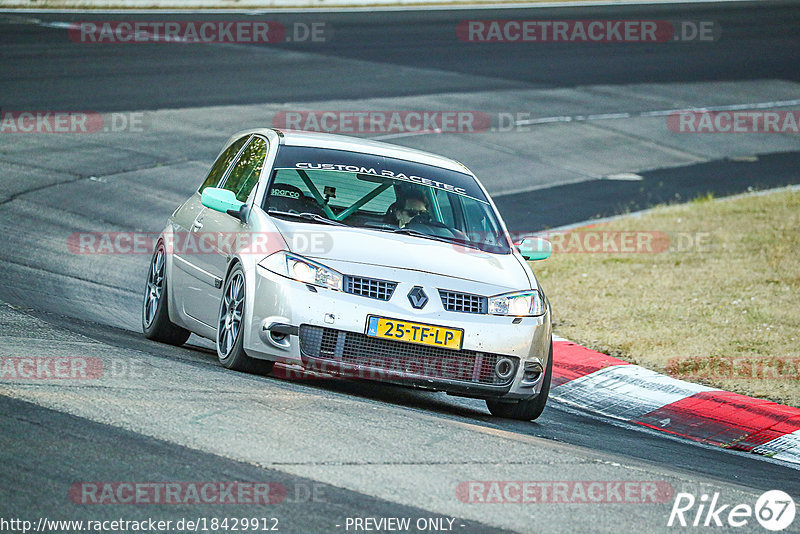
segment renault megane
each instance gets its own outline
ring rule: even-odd
[[[275,361],[344,376],[391,382],[485,400],[495,416],[532,420],[540,416],[548,397],[552,365],[551,307],[527,262],[549,257],[550,243],[533,237],[515,247],[494,204],[477,178],[459,162],[424,152],[362,139],[317,133],[256,129],[235,134],[228,140],[199,189],[172,214],[157,243],[148,274],[142,313],[143,331],[149,338],[180,346],[193,333],[215,341],[219,361],[227,368],[245,371],[270,370]]]

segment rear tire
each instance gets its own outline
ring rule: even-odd
[[[245,353],[243,346],[246,293],[246,285],[244,271],[240,264],[236,264],[229,274],[225,284],[219,310],[217,323],[216,346],[217,353],[220,363],[226,368],[238,371],[252,373],[267,373],[272,370],[274,362],[270,361],[251,358]]]
[[[553,351],[553,345],[551,339],[549,354],[541,391],[536,397],[516,402],[504,402],[494,399],[487,399],[486,404],[491,414],[497,417],[528,421],[536,420],[542,413],[546,405],[548,399],[550,387],[552,371]]]
[[[177,346],[183,345],[189,337],[191,332],[171,322],[169,318],[166,267],[166,253],[163,243],[159,243],[151,259],[142,307],[142,327],[144,335],[149,339]]]

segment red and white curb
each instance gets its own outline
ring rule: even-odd
[[[554,356],[551,397],[561,402],[609,417],[715,446],[754,453],[793,463],[800,463],[800,409],[688,382],[670,377],[592,350],[564,339],[554,337]]]

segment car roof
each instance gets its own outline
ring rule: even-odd
[[[340,150],[388,157],[416,162],[448,169],[474,176],[464,165],[457,161],[441,156],[423,151],[373,140],[342,135],[296,130],[274,129],[264,128],[239,133],[261,133],[274,132],[279,136],[281,144],[289,146],[300,146]]]

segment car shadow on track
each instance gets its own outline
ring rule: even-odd
[[[23,311],[51,325],[56,329],[65,330],[117,348],[143,352],[155,357],[172,359],[188,365],[213,368],[245,380],[267,381],[279,387],[306,388],[346,395],[361,399],[374,401],[451,416],[464,417],[477,421],[482,419],[493,420],[481,400],[451,397],[443,393],[362,379],[336,377],[330,375],[314,374],[301,378],[286,372],[287,367],[277,363],[273,372],[264,374],[239,373],[226,370],[219,363],[212,342],[193,335],[184,346],[178,347],[151,341],[138,332],[99,323],[37,310],[27,309]]]
[[[623,425],[611,424],[605,420],[566,409],[554,400],[537,422],[526,422],[495,418],[488,414],[483,401],[449,396],[441,393],[411,389],[396,385],[368,381],[336,378],[324,379],[289,380],[269,375],[253,375],[228,371],[219,364],[215,351],[202,340],[190,338],[191,345],[176,347],[150,341],[138,332],[56,314],[23,308],[22,312],[42,320],[56,329],[72,332],[118,349],[134,351],[158,358],[175,361],[211,373],[221,373],[240,381],[252,381],[256,384],[314,396],[345,395],[355,402],[379,403],[458,425],[469,425],[475,430],[525,440],[542,438],[553,444],[562,443],[584,448],[592,457],[602,457],[606,454],[621,455],[632,460],[642,460],[655,466],[667,462],[674,469],[682,470],[688,476],[698,473],[767,490],[779,483],[794,490],[798,487],[797,471],[781,465],[754,461],[718,448],[700,447],[693,443],[669,439]]]

